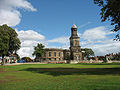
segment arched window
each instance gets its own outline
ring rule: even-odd
[[[51,52],[49,52],[49,57],[51,57]]]
[[[54,56],[56,57],[56,52],[54,52]]]

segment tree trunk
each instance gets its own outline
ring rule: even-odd
[[[1,65],[4,65],[5,63],[4,55],[2,55],[2,61]]]

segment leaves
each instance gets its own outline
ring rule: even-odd
[[[120,0],[94,0],[94,3],[97,4],[99,4],[97,5],[102,7],[101,10],[101,14],[100,12],[101,17],[101,21],[103,22],[107,20],[111,20],[111,25],[115,26],[114,27],[114,29],[112,31],[116,32],[120,30]]]
[[[4,55],[2,54],[6,55],[8,53],[5,51],[8,51],[9,45],[8,47],[9,39],[8,35],[2,28],[1,26],[0,28],[0,56]]]
[[[91,50],[93,49],[87,48],[82,49],[84,48],[80,49],[85,52],[83,53],[84,57],[88,57],[87,58],[91,56],[94,56],[94,52]]]
[[[34,51],[32,55],[38,57],[42,57],[44,53],[45,50],[44,49],[45,46],[39,43],[38,42],[37,46],[34,47]]]
[[[6,55],[9,54],[7,55],[14,53],[12,52],[16,52],[19,48],[20,50],[20,45],[21,43],[18,37],[18,35],[15,30],[10,27],[9,28],[6,24],[1,26],[0,27],[0,55],[4,55],[2,54]]]

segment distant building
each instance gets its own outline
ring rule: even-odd
[[[108,60],[114,60],[112,61],[116,60],[120,61],[120,52],[114,54],[113,53],[109,54],[107,54],[105,56],[107,61]]]
[[[47,48],[46,47],[45,52],[43,57],[39,59],[40,58],[36,58],[36,61],[44,62],[45,61],[49,62],[50,61],[59,61],[63,60],[76,61],[78,62],[82,60],[82,56],[81,47],[79,44],[79,38],[77,34],[77,27],[74,23],[73,26],[71,28],[71,37],[69,38],[70,40],[70,48],[69,49],[65,49],[51,48]]]
[[[46,48],[45,51],[44,56],[42,58],[43,61],[57,61],[64,60],[65,54],[66,54],[65,51],[68,51],[68,54],[70,51],[62,49],[54,48]],[[70,55],[71,54],[69,54],[69,55]]]
[[[5,56],[4,59],[5,59],[5,63],[13,63],[17,62],[17,55],[13,54],[8,55],[10,56]]]

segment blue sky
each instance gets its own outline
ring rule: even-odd
[[[91,25],[87,25],[87,26],[80,30],[78,31],[82,32],[86,29],[92,28],[95,27],[102,25],[105,25],[100,22],[99,8],[96,4],[95,6],[92,0],[83,0],[82,2],[79,0],[74,0],[76,1],[70,0],[39,0],[33,1],[35,0],[29,0],[30,3],[38,10],[35,12],[31,12],[25,11],[21,9],[20,10],[20,11],[22,15],[20,24],[19,24],[15,27],[21,30],[26,30],[31,29],[41,33],[47,36],[48,34],[52,36],[51,37],[47,37],[45,38],[51,39],[57,37],[58,37],[65,34],[69,35],[70,28],[73,23],[77,24],[77,26],[79,26],[85,24],[89,22],[91,22]],[[55,32],[56,34],[52,33]]]
[[[38,43],[43,43],[46,47],[53,48],[69,48],[69,38],[71,34],[70,30],[72,25],[72,24],[76,24],[78,28],[78,34],[80,37],[80,44],[82,48],[92,48],[95,53],[95,55],[103,55],[111,52],[115,53],[119,51],[119,42],[116,42],[112,40],[114,37],[115,33],[110,32],[110,29],[112,29],[112,27],[109,22],[107,22],[101,23],[100,17],[102,17],[98,14],[100,13],[100,7],[94,4],[93,0],[10,0],[0,0],[0,25],[5,24],[7,24],[16,30],[20,39],[22,43],[21,48],[18,52],[22,58],[24,56],[28,56],[32,57],[31,53],[33,52],[33,46],[34,46]],[[116,46],[114,47],[111,46]]]

